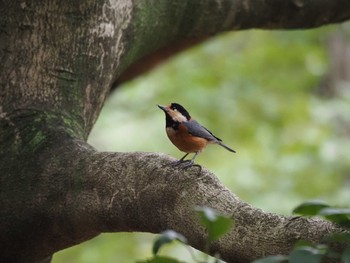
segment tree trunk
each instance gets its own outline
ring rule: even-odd
[[[330,63],[328,73],[320,85],[319,90],[319,94],[323,96],[328,97],[340,96],[349,89],[350,79],[350,57],[349,30],[342,29],[331,35],[328,40],[328,50],[327,48]]]
[[[113,83],[119,83],[126,69],[142,57],[184,39],[204,37],[227,30],[254,28],[307,28],[344,21],[350,17],[350,1],[291,0],[287,1],[223,1],[165,1],[117,0],[82,1],[15,1],[5,0],[0,2],[0,200],[0,262],[49,262],[52,253],[92,238],[102,232],[137,231],[156,233],[166,229],[173,229],[187,236],[191,245],[203,250],[206,234],[194,214],[193,207],[197,205],[207,205],[233,218],[236,223],[234,229],[210,248],[213,253],[218,251],[225,260],[232,262],[248,262],[263,255],[287,253],[297,239],[303,239],[317,242],[326,234],[341,231],[338,227],[319,219],[291,218],[265,213],[243,202],[223,186],[213,174],[206,170],[190,169],[186,171],[172,168],[166,165],[172,160],[162,154],[148,153],[99,153],[85,142]]]

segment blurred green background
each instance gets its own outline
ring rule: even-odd
[[[331,46],[332,38],[340,35],[348,44],[350,24],[345,24],[306,31],[250,31],[227,33],[206,42],[173,58],[148,74],[124,85],[110,96],[88,140],[93,146],[102,151],[141,151],[162,152],[179,159],[183,154],[172,145],[166,136],[164,114],[155,105],[177,102],[186,107],[194,118],[238,152],[233,154],[220,147],[209,146],[195,161],[214,172],[227,187],[245,201],[264,210],[289,215],[294,207],[306,200],[321,199],[332,205],[349,206],[350,192],[350,83],[333,77],[332,68],[339,58],[332,57]],[[132,262],[150,257],[154,235],[134,233],[104,234],[90,241],[55,254],[53,263]],[[164,249],[162,253],[192,262],[186,250],[180,246],[174,245]]]

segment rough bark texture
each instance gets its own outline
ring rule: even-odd
[[[307,28],[344,21],[350,17],[350,4],[349,0],[239,1],[140,1],[115,0],[86,1],[0,1],[0,232],[1,262],[36,262],[49,261],[52,253],[93,237],[102,232],[135,231],[157,232],[170,228],[182,233],[189,238],[190,245],[203,250],[205,234],[193,213],[194,205],[208,205],[236,219],[236,226],[229,234],[212,246],[211,250],[219,252],[229,262],[246,262],[264,255],[287,253],[297,239],[317,241],[328,233],[340,231],[337,227],[319,219],[289,218],[265,213],[244,203],[222,185],[213,174],[204,169],[200,172],[195,168],[186,171],[170,168],[166,165],[170,160],[165,155],[146,153],[99,153],[85,142],[111,86],[129,66],[142,57],[170,44],[188,38],[204,37],[227,30],[253,28]]]

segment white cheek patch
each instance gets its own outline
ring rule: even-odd
[[[176,111],[170,111],[168,112],[172,119],[177,122],[185,122],[187,121],[186,117],[181,114],[180,112]]]

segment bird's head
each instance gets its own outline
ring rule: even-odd
[[[165,112],[167,120],[169,120],[180,123],[188,121],[192,118],[191,117],[188,112],[184,107],[177,103],[172,103],[168,106],[156,105]]]

